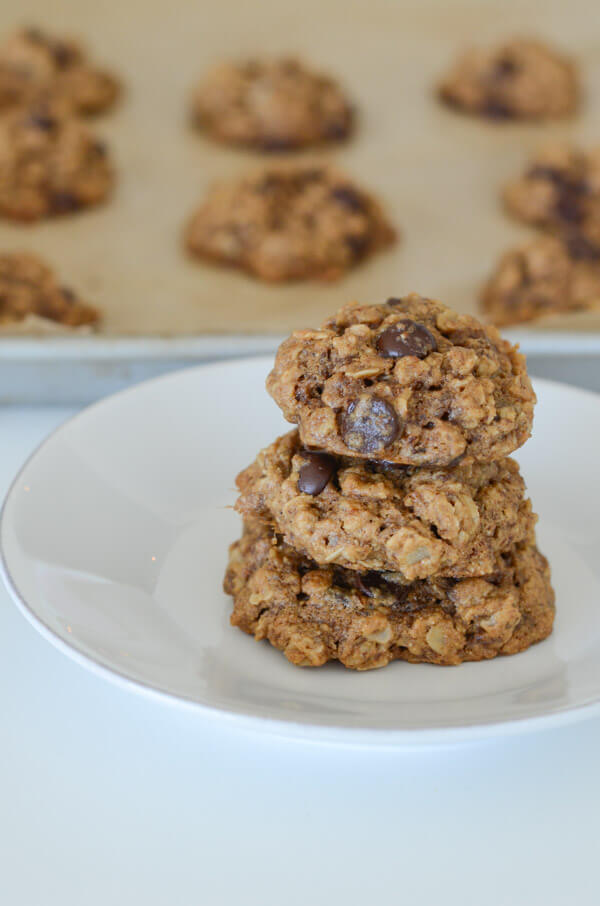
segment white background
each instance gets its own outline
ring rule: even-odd
[[[44,641],[17,611],[2,588],[0,598],[0,906],[217,906],[376,903],[502,906],[600,903],[600,719],[595,719],[561,729],[460,746],[416,751],[345,749],[290,742],[239,732],[234,727],[122,690],[82,669]],[[43,436],[71,413],[63,409],[0,410],[0,491],[5,489],[24,457]]]

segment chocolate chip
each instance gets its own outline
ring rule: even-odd
[[[380,334],[377,340],[377,350],[383,357],[398,358],[406,356],[414,356],[418,358],[425,358],[428,354],[437,350],[437,341],[431,332],[423,325],[408,319],[404,319],[389,327]]]
[[[57,123],[56,119],[48,114],[41,111],[33,111],[28,115],[27,124],[43,131],[50,131],[55,127]]]
[[[31,41],[35,43],[45,43],[45,36],[43,32],[38,28],[34,27],[30,27],[25,30],[25,34],[27,38]]]
[[[583,236],[578,233],[567,238],[566,243],[569,253],[574,259],[581,260],[588,260],[595,261],[600,259],[600,248]]]
[[[73,194],[66,191],[54,193],[51,199],[51,204],[52,210],[56,213],[66,213],[78,210],[81,206],[79,199]]]
[[[106,143],[97,139],[93,144],[93,149],[99,157],[106,157],[108,151]]]
[[[294,139],[288,137],[278,136],[272,135],[274,136],[267,136],[261,141],[260,145],[261,149],[267,152],[287,151],[295,147]]]
[[[333,140],[340,140],[346,137],[348,134],[350,126],[349,122],[340,120],[338,121],[332,121],[327,124],[325,130],[327,138]]]
[[[75,301],[76,297],[75,293],[68,287],[60,287],[60,291],[64,299],[68,301]]]
[[[336,186],[331,191],[331,196],[342,205],[352,211],[358,213],[364,213],[366,209],[365,199],[355,190],[349,186]]]
[[[555,210],[556,214],[560,219],[569,223],[580,223],[584,217],[584,213],[581,204],[581,197],[578,191],[565,190],[560,193],[555,205]]]
[[[344,237],[345,243],[351,251],[355,259],[357,260],[363,257],[366,253],[369,247],[370,241],[369,236],[365,234],[349,234]]]
[[[351,402],[344,413],[340,417],[340,426],[343,439],[347,447],[354,451],[362,453],[372,453],[385,448],[393,442],[400,432],[401,423],[393,407],[385,400],[377,396],[363,394],[357,399]]]
[[[59,68],[64,68],[74,61],[75,55],[72,49],[63,43],[57,42],[52,47],[52,55]]]
[[[334,475],[336,470],[335,460],[329,454],[307,451],[303,451],[302,455],[306,462],[300,467],[297,485],[298,491],[315,496],[320,494]]]
[[[526,174],[528,178],[546,179],[558,185],[564,185],[567,180],[564,171],[557,168],[546,165],[536,164],[529,168]]]
[[[498,58],[493,67],[492,74],[492,78],[497,79],[501,79],[515,75],[520,67],[513,59],[506,57]]]
[[[492,119],[501,120],[511,118],[513,114],[510,108],[506,104],[496,99],[490,98],[484,105],[481,110],[482,113]]]

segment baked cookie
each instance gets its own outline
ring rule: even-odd
[[[529,165],[524,175],[508,184],[504,191],[503,196],[507,210],[521,221],[555,232],[567,242],[571,253],[575,258],[600,261],[600,148],[586,152],[564,145],[555,145],[543,149]]]
[[[575,112],[579,98],[579,90],[576,69],[571,61],[554,49],[536,40],[514,39],[492,48],[474,48],[464,52],[438,87],[439,97],[446,103],[465,112],[493,119],[539,119],[561,117]]]
[[[439,302],[412,294],[377,305],[348,304],[316,330],[296,330],[279,348],[266,387],[289,421],[298,424],[301,440],[306,447],[340,455],[417,466],[449,466],[460,461],[491,461],[504,458],[524,443],[530,435],[535,399],[523,357],[491,327],[484,327],[473,317],[457,314]]]
[[[396,659],[450,665],[520,652],[551,634],[555,603],[548,564],[532,541],[517,545],[498,558],[494,573],[482,578],[420,580],[408,585],[395,583],[388,574],[374,573],[360,574],[335,566],[318,566],[283,543],[267,526],[251,521],[246,524],[242,538],[232,545],[223,589],[235,599],[230,623],[259,639],[266,639],[297,666],[319,666],[330,660],[338,660],[347,667],[362,670],[381,667]]]
[[[552,236],[542,236],[509,251],[503,255],[481,294],[481,306],[491,322],[499,326],[521,323],[548,315],[600,307],[600,259],[573,256],[571,246]]]
[[[214,187],[190,221],[186,233],[187,246],[192,253],[201,258],[242,269],[264,281],[275,282],[313,278],[325,280],[336,279],[364,258],[393,241],[395,234],[378,204],[367,192],[341,173],[326,167],[305,164],[293,167],[271,167],[238,180]]]
[[[28,106],[42,99],[55,98],[65,103],[69,111],[78,114],[94,114],[105,110],[113,104],[119,92],[119,85],[114,76],[89,64],[78,44],[68,39],[59,39],[38,28],[25,28],[11,35],[0,48],[0,109],[15,106]]]
[[[23,322],[33,317],[51,321],[70,328],[93,324],[99,320],[99,313],[95,308],[80,300],[71,289],[62,285],[52,270],[39,257],[26,253],[0,253],[0,327]]]
[[[45,107],[28,109],[20,108],[0,116],[0,215],[17,220],[33,221],[41,218],[69,213],[97,204],[105,199],[113,185],[113,174],[105,145],[74,117],[55,117]]]
[[[194,122],[213,138],[229,144],[248,146],[267,151],[289,150],[347,138],[353,128],[353,110],[337,83],[329,77],[306,68],[302,63],[292,59],[284,59],[269,62],[261,61],[221,64],[208,73],[196,90],[193,100],[192,111]]]
[[[433,470],[374,463],[310,451],[303,448],[296,430],[276,440],[258,455],[257,460],[236,478],[241,493],[235,508],[246,518],[259,519],[274,526],[287,545],[321,565],[334,564],[357,571],[380,570],[397,573],[396,581],[408,582],[433,576],[461,577],[485,575],[494,571],[498,555],[530,537],[535,521],[517,463],[510,459]]]

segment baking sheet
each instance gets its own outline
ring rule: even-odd
[[[23,21],[84,37],[98,62],[111,66],[122,76],[127,91],[117,110],[94,121],[92,127],[110,143],[119,173],[115,197],[103,208],[27,227],[0,221],[0,248],[36,250],[54,264],[65,281],[104,310],[103,337],[170,337],[284,334],[296,326],[313,325],[348,300],[375,301],[411,290],[440,298],[460,310],[476,311],[476,292],[502,251],[531,233],[502,215],[497,192],[542,142],[558,138],[600,142],[600,32],[595,0],[548,0],[543,4],[529,0],[405,0],[289,0],[197,2],[166,0],[124,0],[120,3],[83,0],[5,0],[0,6],[0,32]],[[233,177],[265,159],[260,155],[214,145],[187,126],[187,107],[191,86],[207,66],[221,59],[263,54],[295,53],[338,76],[358,106],[360,117],[356,139],[338,149],[293,156],[299,159],[330,159],[379,194],[402,233],[402,241],[335,284],[306,283],[269,287],[241,274],[196,263],[186,256],[181,245],[181,227],[212,181]],[[540,125],[488,124],[446,111],[431,97],[435,80],[465,43],[493,41],[510,34],[535,34],[559,44],[578,58],[586,91],[583,113],[571,121]],[[533,338],[552,331],[600,332],[600,313],[558,318],[519,333]]]

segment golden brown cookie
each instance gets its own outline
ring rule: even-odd
[[[0,48],[0,109],[37,103],[41,99],[47,100],[52,98],[64,103],[69,111],[80,114],[94,114],[108,109],[114,102],[119,92],[119,84],[114,76],[90,64],[79,45],[70,39],[58,38],[39,28],[28,28],[19,30],[9,37]]]
[[[288,421],[297,424],[305,447],[345,456],[416,466],[448,466],[461,460],[487,462],[503,458],[523,444],[530,435],[535,399],[523,357],[491,327],[485,327],[472,316],[456,314],[440,302],[413,294],[376,305],[348,304],[318,329],[296,330],[279,348],[266,386]]]
[[[600,260],[590,256],[574,257],[570,245],[553,236],[541,236],[505,253],[481,292],[481,305],[489,320],[495,325],[502,326],[526,322],[548,315],[600,308]]]
[[[460,57],[439,85],[438,91],[440,99],[450,106],[468,113],[496,120],[517,119],[540,119],[562,117],[575,112],[579,99],[578,77],[573,62],[553,48],[537,40],[513,39],[492,48],[474,48],[467,51]]]
[[[96,138],[86,127],[73,117],[60,117],[48,112],[46,107],[18,108],[0,116],[0,215],[17,220],[30,221],[73,212],[103,202],[113,185],[113,173],[105,144]]]
[[[376,200],[366,191],[343,174],[327,167],[303,164],[296,166],[273,166],[230,183],[219,185],[212,189],[187,226],[185,243],[195,256],[245,271],[265,281],[274,282],[307,279],[333,280],[376,251],[393,242],[395,234]]]
[[[353,126],[353,114],[352,107],[335,81],[330,77],[314,71],[293,59],[270,61],[248,61],[241,63],[223,63],[209,72],[195,91],[192,110],[194,122],[213,138],[229,144],[248,146],[267,151],[289,150],[344,139],[350,134]]]
[[[485,577],[461,579],[429,579],[398,585],[387,573],[360,574],[335,566],[320,567],[284,544],[266,525],[253,521],[246,523],[241,540],[233,543],[223,588],[234,599],[231,623],[259,640],[266,639],[297,666],[319,666],[330,660],[338,660],[347,667],[362,670],[385,666],[394,659],[450,665],[520,652],[551,634],[554,617],[554,600],[548,564],[532,541],[517,545],[498,558],[495,571]]]
[[[235,508],[246,518],[259,519],[273,526],[288,546],[321,565],[333,564],[357,571],[383,570],[396,573],[397,582],[410,582],[432,576],[459,577],[486,575],[494,570],[498,555],[531,536],[535,520],[516,461],[510,459],[437,469],[392,466],[305,450],[295,430],[272,442],[236,480],[241,493]]]
[[[44,319],[71,328],[94,324],[99,320],[99,313],[94,307],[80,300],[72,289],[63,285],[48,265],[38,257],[28,253],[0,253],[0,327],[24,322],[32,317]]]

